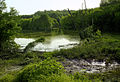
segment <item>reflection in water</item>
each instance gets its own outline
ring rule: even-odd
[[[33,48],[32,49],[33,51],[37,51],[46,52],[44,51],[49,52],[56,50],[65,49],[71,48],[78,44],[79,44],[79,40],[74,40],[76,39],[72,40],[74,39],[69,39],[65,37],[55,37],[53,38],[52,36],[51,38],[47,40],[48,41],[43,43],[39,43]],[[19,38],[17,38],[16,37],[15,42],[21,46],[20,50],[21,49],[24,49],[29,43],[35,41],[34,39]]]

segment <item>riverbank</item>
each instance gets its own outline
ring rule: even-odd
[[[38,79],[38,78],[35,78],[42,74],[38,72],[41,72],[39,71],[36,70],[40,68],[35,67],[36,71],[34,69],[35,66],[32,65],[40,66],[39,65],[39,63],[44,62],[45,64],[43,64],[42,65],[41,71],[45,71],[43,70],[46,69],[46,72],[42,72],[42,73],[46,73],[49,74],[49,72],[47,73],[48,70],[50,70],[50,72],[58,70],[61,70],[56,68],[61,68],[61,66],[60,61],[64,67],[65,72],[62,72],[62,75],[57,74],[53,75],[52,74],[48,75],[49,76],[43,74],[44,76],[44,80],[47,80],[49,82],[49,80],[54,81],[58,81],[67,82],[65,81],[74,82],[81,82],[92,81],[99,82],[97,81],[104,82],[111,81],[109,82],[117,81],[119,82],[119,79],[120,69],[116,67],[116,68],[107,67],[108,70],[105,70],[102,72],[101,73],[99,69],[96,68],[98,68],[102,69],[103,68],[107,69],[104,66],[104,64],[102,64],[103,66],[98,65],[97,61],[91,62],[91,63],[93,66],[91,67],[91,65],[87,65],[90,63],[90,61],[74,59],[65,59],[62,57],[52,57],[50,53],[46,53],[42,54],[38,52],[30,52],[32,53],[27,53],[18,58],[11,59],[5,60],[4,60],[1,62],[0,63],[2,69],[0,71],[0,81],[10,82],[14,82],[14,80],[18,82],[21,80],[17,78],[21,78],[22,82],[24,82],[25,79],[32,79],[30,80],[35,81],[34,79]],[[19,76],[20,74],[25,75],[27,75],[26,78],[21,77]],[[41,81],[40,78],[39,79],[38,81]],[[50,66],[48,65],[52,65],[52,67]],[[95,69],[96,69],[99,71],[94,70]],[[49,63],[50,64],[47,64],[45,63]],[[57,66],[54,65],[58,64],[57,65]],[[53,61],[55,62],[50,62]],[[54,66],[54,70],[53,68]],[[91,70],[89,69],[93,69]],[[54,78],[52,77],[54,76]],[[60,67],[57,67],[58,66]],[[33,74],[35,75],[32,75]],[[32,76],[29,76],[30,75]]]
[[[62,32],[53,32],[55,31],[51,32],[33,32],[35,31],[31,32],[29,31],[27,32],[22,32],[17,34],[16,37],[17,38],[33,38],[46,37],[52,36],[63,35],[67,35],[78,36],[79,33],[76,31],[66,30],[68,31],[64,31],[64,33]]]
[[[50,52],[44,53],[37,52],[19,53],[9,54],[1,52],[0,63],[0,81],[4,81],[5,80],[9,82],[13,82],[13,79],[16,79],[21,71],[26,69],[26,66],[31,65],[37,64],[44,60],[47,61],[46,59],[49,58],[58,62],[61,62],[64,67],[64,68],[66,71],[64,73],[67,79],[66,81],[69,81],[70,79],[70,82],[81,81],[85,82],[88,81],[110,81],[119,81],[120,78],[118,77],[120,73],[119,67],[120,59],[120,35],[118,34],[105,34],[100,38],[95,40],[85,41],[87,40],[81,41],[80,40],[80,44],[77,46],[73,48],[67,49],[63,49],[59,51]],[[99,66],[101,62],[104,66]],[[92,65],[98,63],[99,65]],[[58,78],[62,78],[63,80],[63,76]],[[76,73],[76,72],[80,72],[81,73]],[[116,62],[116,64],[114,63],[112,62]],[[47,80],[47,76],[45,76],[46,78]],[[110,66],[113,65],[113,67]],[[108,68],[108,70],[105,69]],[[70,74],[72,73],[73,75]],[[35,75],[37,76],[36,73]],[[57,69],[56,67],[55,69]],[[64,80],[63,82],[65,82]],[[49,69],[49,66],[48,67]],[[95,72],[92,72],[93,71]],[[89,72],[91,73],[88,73]],[[9,80],[10,79],[12,80]]]
[[[35,38],[44,37],[51,36],[51,33],[39,32],[29,32],[31,33],[27,32],[29,33],[18,33],[16,36],[16,38]]]

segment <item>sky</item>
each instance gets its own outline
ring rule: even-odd
[[[83,0],[8,0],[4,1],[6,2],[8,8],[13,7],[18,11],[20,15],[28,15],[33,14],[38,11],[49,10],[61,10],[69,8],[71,10],[77,10],[82,8],[82,3],[85,1]],[[100,1],[102,0],[86,0],[87,9],[88,8],[92,8],[99,7]]]

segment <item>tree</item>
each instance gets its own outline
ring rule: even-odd
[[[101,0],[100,6],[107,6],[113,4],[120,3],[120,0]]]
[[[19,19],[18,20],[18,15],[17,11],[13,8],[11,8],[10,12],[4,12],[6,9],[7,8],[4,0],[0,0],[0,51],[8,50],[11,51],[11,49],[15,48],[14,38],[13,37],[17,32],[17,31],[21,29],[18,27],[18,23]]]
[[[43,16],[42,14],[40,18],[41,22],[41,27],[44,28],[45,32],[47,31],[47,28],[48,30],[51,26],[48,16],[45,14]]]

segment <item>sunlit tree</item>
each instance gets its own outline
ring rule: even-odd
[[[11,52],[11,49],[15,47],[13,39],[15,39],[12,37],[16,34],[18,30],[20,30],[19,26],[18,28],[18,23],[19,19],[18,21],[18,15],[17,11],[13,8],[10,9],[10,12],[6,12],[6,8],[7,8],[4,0],[0,0],[0,51],[6,50],[10,50]]]

